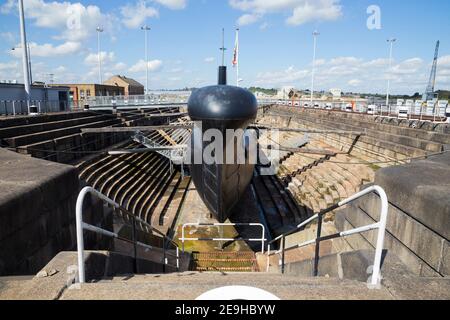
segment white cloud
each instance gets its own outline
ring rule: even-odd
[[[31,57],[49,57],[62,56],[78,52],[81,48],[81,43],[72,41],[68,41],[60,45],[55,45],[47,43],[41,45],[34,42],[29,42]],[[15,50],[9,51],[13,56],[19,58],[22,56],[22,49],[19,44],[15,46]]]
[[[248,24],[253,23],[257,21],[266,14],[281,13],[290,13],[291,15],[286,19],[286,23],[290,25],[300,25],[308,22],[321,21],[330,21],[335,20],[342,16],[342,8],[340,4],[340,0],[317,0],[313,1],[307,0],[282,0],[278,1],[270,0],[228,0],[232,8],[237,9],[246,13],[238,19],[238,23],[241,19]]]
[[[204,62],[207,63],[212,63],[216,60],[215,59],[214,57],[208,57],[204,59]]]
[[[362,83],[361,80],[357,79],[353,79],[349,81],[348,80],[348,85],[355,87],[360,85]]]
[[[395,75],[408,74],[416,74],[423,65],[423,60],[419,58],[413,58],[404,61],[394,66],[393,67],[391,72]]]
[[[115,53],[113,52],[108,52],[102,51],[100,54],[102,62],[102,64],[107,64],[115,61]],[[98,63],[98,54],[96,53],[91,53],[87,55],[84,61],[86,65],[97,65]]]
[[[447,56],[443,56],[438,59],[438,67],[449,67],[450,69],[450,55],[445,55]]]
[[[4,63],[0,63],[0,71],[8,71],[12,70],[17,69],[19,65],[17,61],[12,61],[10,62]]]
[[[291,66],[286,69],[281,71],[261,72],[257,74],[255,84],[267,87],[276,87],[286,85],[292,85],[300,82],[304,82],[310,75],[310,70],[299,70],[294,67],[295,66]]]
[[[14,37],[13,33],[9,32],[2,32],[1,34],[0,32],[0,37],[6,41],[12,43],[16,42],[15,41],[15,35]]]
[[[359,64],[362,60],[355,57],[337,57],[330,60],[329,64],[334,66],[351,65]]]
[[[341,6],[337,4],[340,1],[328,0],[318,0],[313,2],[301,1],[305,3],[303,3],[299,6],[294,9],[292,16],[287,19],[286,22],[291,25],[300,25],[308,22],[320,20],[330,21],[335,20],[342,16]]]
[[[10,12],[15,6],[17,1],[13,0],[7,0],[0,8],[0,12],[4,14],[6,14]]]
[[[163,5],[169,8],[170,9],[175,10],[184,9],[186,6],[187,1],[185,0],[154,0],[154,1]]]
[[[269,23],[265,22],[263,23],[259,26],[260,31],[261,30],[265,30],[269,27]]]
[[[147,18],[151,18],[159,16],[158,10],[153,7],[149,7],[144,0],[140,0],[133,5],[129,4],[120,8],[121,14],[123,18],[122,22],[126,27],[131,28],[138,28],[142,26],[145,22]]]
[[[127,65],[126,64],[122,62],[119,62],[115,64],[112,68],[112,70],[117,71],[121,71],[126,69],[127,67]]]
[[[146,61],[144,60],[140,60],[128,70],[130,71],[128,72],[136,73],[141,72],[145,72],[146,68]],[[158,71],[162,68],[163,62],[160,60],[153,60],[148,62],[148,67],[150,72],[154,72]]]
[[[87,39],[95,34],[95,28],[101,24],[106,31],[113,33],[116,24],[116,20],[114,16],[109,14],[103,14],[98,6],[92,5],[84,5],[79,2],[68,2],[70,1],[59,2],[55,1],[49,2],[42,0],[28,0],[24,2],[25,15],[29,19],[38,27],[58,30],[60,34],[54,38],[62,40],[77,42]],[[9,1],[1,7],[1,11],[6,14],[16,10],[16,1]]]
[[[397,62],[393,62],[391,73],[388,69],[389,60],[382,58],[371,60],[366,60],[356,57],[336,57],[328,60],[320,59],[320,64],[316,64],[316,73],[315,82],[317,90],[327,90],[333,87],[340,88],[344,91],[382,93],[386,92],[387,80],[390,76],[391,80],[392,93],[406,93],[411,94],[415,92],[422,92],[425,88],[428,80],[429,72],[429,66],[424,63],[422,59],[416,57]],[[303,70],[292,66],[284,70],[261,72],[256,76],[255,84],[266,87],[281,87],[287,85],[293,85],[298,88],[307,89],[311,87],[311,64],[308,69]],[[436,87],[444,89],[450,87],[450,56],[447,58],[443,56],[441,68],[438,67],[438,73]]]
[[[256,22],[261,19],[261,15],[255,14],[243,14],[237,21],[237,25],[239,26],[243,26],[252,24]]]

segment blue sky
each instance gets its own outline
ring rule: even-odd
[[[150,63],[150,87],[154,89],[204,85],[216,82],[216,68],[220,60],[221,28],[226,28],[227,65],[231,65],[235,26],[240,24],[240,71],[244,86],[256,85],[266,87],[294,86],[300,88],[310,88],[311,76],[313,39],[311,34],[316,28],[320,33],[317,50],[316,88],[321,89],[340,88],[345,91],[374,92],[385,93],[387,78],[392,77],[392,92],[410,94],[423,91],[427,83],[436,41],[441,40],[437,82],[437,89],[450,89],[450,25],[448,21],[450,2],[439,0],[246,0],[131,0],[127,1],[107,0],[72,1],[24,0],[28,37],[31,46],[34,80],[46,81],[53,72],[55,82],[98,82],[96,25],[102,25],[106,31],[101,36],[104,78],[114,74],[124,74],[145,83],[144,35],[139,26],[146,23],[153,28],[149,33]],[[20,41],[16,0],[0,0],[0,79],[15,79],[22,81],[20,50],[11,51]],[[372,4],[381,9],[381,29],[369,30],[367,26],[369,15],[366,10]],[[386,39],[390,37],[397,37],[392,70],[388,72],[388,45]],[[230,82],[235,83],[235,74],[230,66],[229,71]]]

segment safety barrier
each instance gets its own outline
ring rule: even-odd
[[[257,242],[261,242],[261,253],[264,253],[264,244],[266,240],[265,237],[265,228],[263,224],[257,223],[187,223],[182,225],[182,237],[178,239],[182,242],[182,250],[184,254],[185,248],[185,240],[192,241],[244,241]],[[229,226],[256,226],[261,227],[262,231],[262,235],[260,239],[250,238],[185,238],[185,228],[188,226],[205,227],[218,226],[216,227]]]
[[[165,265],[169,266],[167,256],[171,256],[176,258],[176,266],[172,266],[179,270],[180,264],[179,246],[172,240],[143,220],[137,217],[121,206],[98,191],[91,187],[86,187],[81,190],[78,196],[76,204],[76,224],[77,242],[78,264],[79,283],[84,283],[85,281],[84,243],[83,230],[86,230],[133,244],[134,250],[135,268],[135,272],[137,272],[137,246],[139,246],[151,250],[155,248],[138,241],[136,236],[137,226],[141,225],[141,230],[145,229],[146,232],[154,232],[161,236],[163,240],[163,259],[164,273],[165,271]],[[120,211],[126,214],[132,221],[132,240],[120,237],[118,234],[83,222],[83,206],[84,200],[87,194],[90,194],[103,201]],[[176,247],[176,254],[166,252],[166,243],[168,242]]]
[[[320,246],[320,242],[337,238],[346,237],[352,235],[361,233],[376,229],[378,229],[376,248],[371,281],[371,285],[376,286],[381,282],[381,262],[388,211],[388,199],[384,189],[379,186],[372,186],[314,215],[299,225],[294,229],[286,233],[275,238],[267,244],[267,273],[269,270],[269,260],[271,255],[277,254],[281,254],[281,270],[284,274],[285,264],[285,251],[304,247],[310,245],[315,244],[314,268],[314,276],[318,275],[319,254]],[[377,193],[381,200],[380,221],[373,224],[334,234],[322,237],[321,233],[322,227],[322,219],[325,214],[351,203],[356,200],[371,193]],[[317,232],[316,239],[310,240],[288,248],[285,247],[285,241],[286,237],[300,231],[301,229],[315,220],[318,220]],[[271,251],[271,245],[280,240],[281,240],[281,248],[273,253]]]

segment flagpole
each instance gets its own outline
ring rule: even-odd
[[[240,81],[239,80],[239,28],[237,28],[236,31],[236,77],[237,87],[241,86],[239,84]]]

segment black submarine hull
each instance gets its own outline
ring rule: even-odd
[[[235,205],[239,202],[250,183],[252,178],[255,164],[249,162],[248,148],[245,153],[245,161],[238,161],[237,156],[231,161],[224,156],[213,163],[207,163],[202,159],[201,163],[195,162],[194,153],[201,151],[202,155],[206,148],[210,145],[211,141],[203,141],[204,134],[210,129],[220,132],[223,139],[222,155],[226,154],[228,148],[233,148],[236,154],[241,151],[238,146],[245,146],[245,141],[240,145],[235,137],[227,137],[227,130],[244,132],[251,123],[256,119],[257,109],[257,103],[253,94],[247,90],[237,87],[221,85],[197,89],[191,96],[188,103],[188,112],[195,124],[191,139],[191,174],[198,193],[213,216],[220,222],[225,222],[229,217]]]

